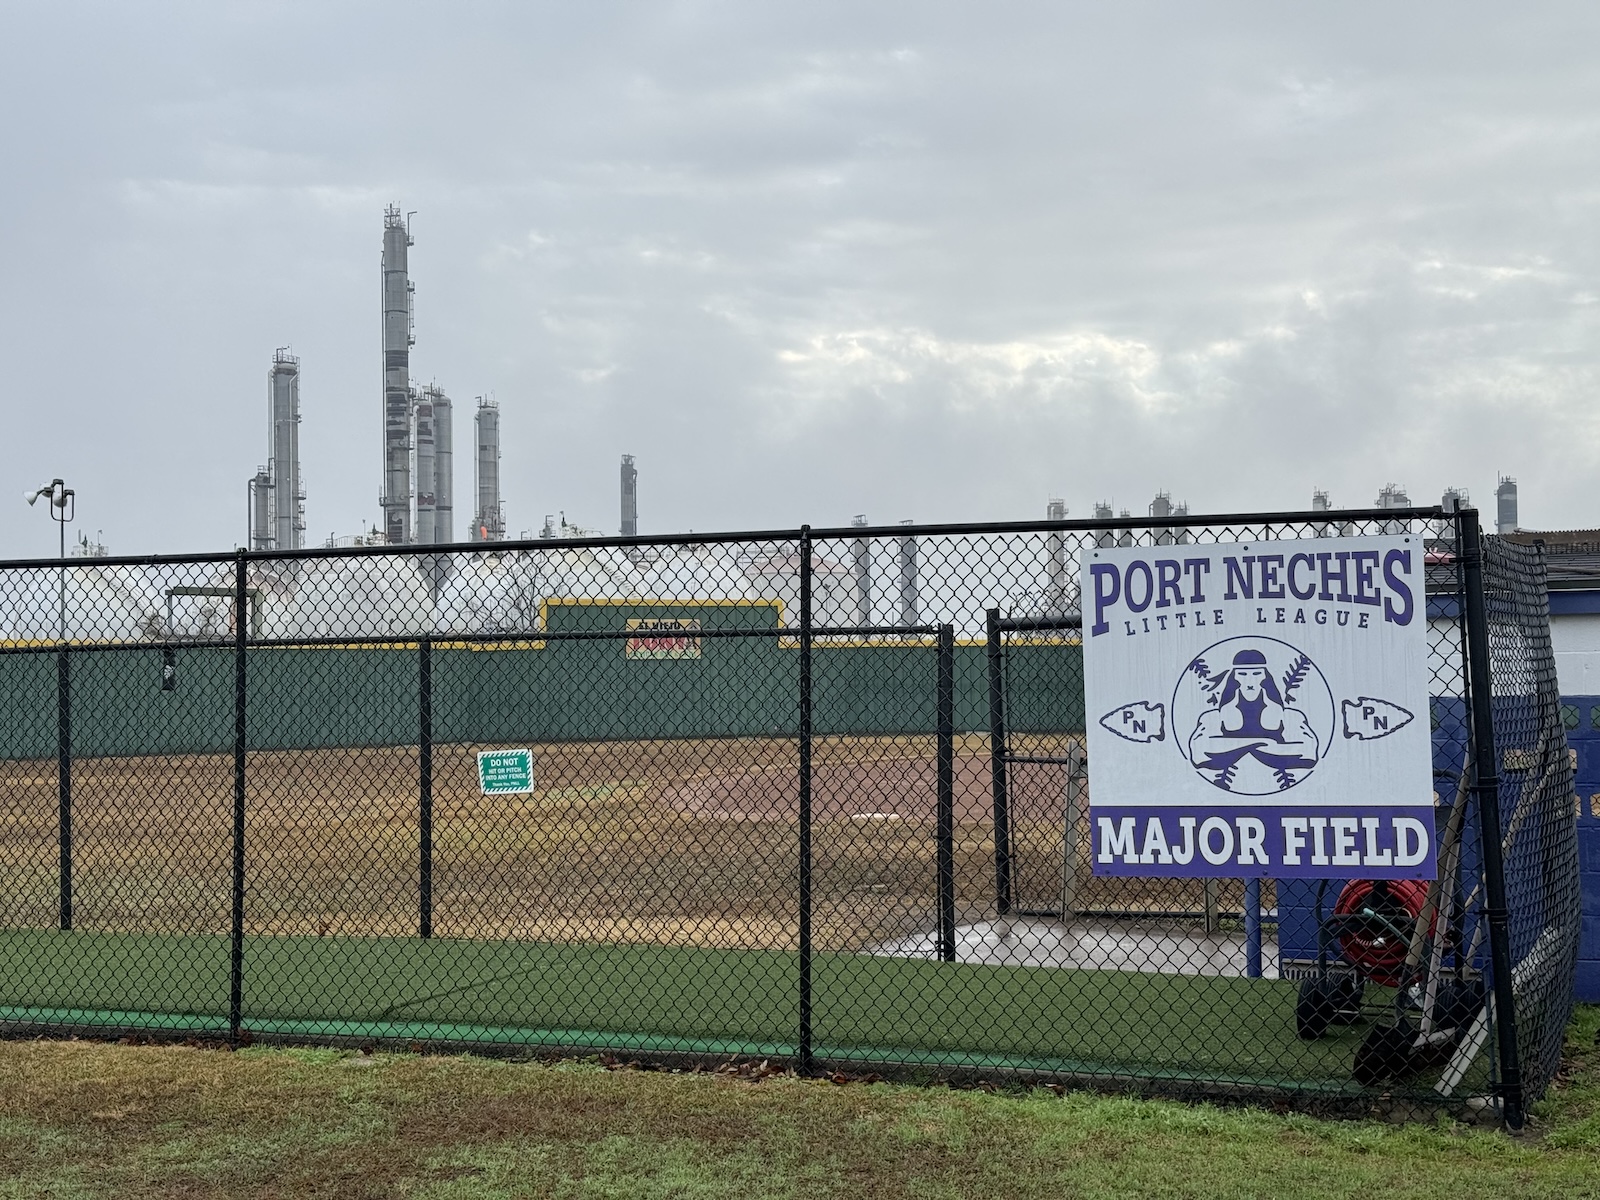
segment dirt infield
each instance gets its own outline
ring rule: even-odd
[[[814,820],[888,820],[910,822],[931,828],[936,817],[937,769],[932,757],[894,757],[814,764],[812,775],[812,811]],[[677,811],[720,820],[761,821],[792,821],[799,815],[799,784],[794,767],[773,765],[737,774],[700,775],[665,790],[664,799]],[[957,756],[953,772],[954,819],[959,823],[987,821],[993,809],[988,757]]]
[[[442,937],[676,944],[726,948],[793,949],[797,938],[797,746],[790,738],[548,744],[535,747],[535,793],[485,798],[477,786],[474,746],[438,746],[433,755],[433,933]],[[419,760],[415,747],[262,752],[246,756],[246,926],[248,933],[326,936],[415,936],[420,925]],[[231,756],[76,759],[73,770],[74,926],[85,930],[220,933],[229,928],[233,769]],[[933,738],[817,738],[813,756],[814,939],[819,950],[854,950],[927,930],[935,924],[935,770]],[[55,762],[0,762],[0,926],[49,929],[58,914],[57,780]],[[957,739],[954,776],[956,889],[959,921],[994,915],[992,799],[986,737]],[[1013,782],[1013,841],[1019,870],[1047,900],[1059,892],[1066,777],[1058,767],[1018,773]],[[1091,879],[1079,874],[1079,906],[1200,907],[1198,884]]]

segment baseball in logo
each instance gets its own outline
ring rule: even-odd
[[[1322,672],[1305,652],[1275,639],[1247,636],[1221,640],[1194,658],[1183,671],[1172,697],[1173,726],[1182,738],[1178,746],[1203,779],[1226,792],[1257,797],[1287,791],[1310,775],[1332,747],[1335,720],[1333,697]]]

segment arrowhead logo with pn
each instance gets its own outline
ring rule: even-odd
[[[1344,737],[1362,740],[1375,740],[1386,736],[1408,725],[1414,718],[1414,714],[1399,705],[1377,698],[1361,696],[1354,700],[1341,701],[1341,712]]]
[[[1147,743],[1164,740],[1165,713],[1163,704],[1144,701],[1137,701],[1118,707],[1100,718],[1100,723],[1105,729],[1126,740],[1137,743]]]

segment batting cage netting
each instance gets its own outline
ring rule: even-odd
[[[1539,553],[1478,536],[1475,513],[1409,509],[1267,516],[832,529],[673,538],[615,538],[0,563],[0,1023],[11,1032],[434,1045],[690,1063],[766,1057],[813,1071],[1028,1080],[1179,1094],[1277,1097],[1308,1108],[1361,1109],[1384,1097],[1496,1109],[1514,1123],[1554,1076],[1570,1007],[1579,918],[1571,767],[1560,716]],[[1211,641],[1181,658],[1165,691],[1087,706],[1085,625],[1108,622],[1106,579],[1079,593],[1091,566],[1139,556],[1127,576],[1127,646],[1166,630]],[[1088,751],[1111,737],[1236,815],[1110,819],[1097,805],[1121,782]],[[1416,702],[1339,683],[1340,663],[1296,650],[1301,636],[1354,637],[1369,624],[1417,638]],[[1381,821],[1366,795],[1334,796],[1326,819],[1303,800],[1361,755],[1390,749],[1415,738],[1417,772]]]
[[[1565,735],[1550,635],[1544,560],[1540,549],[1485,538],[1484,592],[1487,615],[1489,671],[1493,683],[1494,737],[1501,764],[1498,788],[1508,923],[1507,953],[1510,960],[1518,1054],[1527,1089],[1540,1096],[1559,1068],[1565,1030],[1573,1011],[1572,982],[1579,949],[1581,922],[1573,755]]]

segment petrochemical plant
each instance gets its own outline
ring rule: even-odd
[[[384,212],[379,292],[382,335],[380,521],[355,538],[330,538],[326,545],[439,545],[440,551],[410,555],[259,558],[250,562],[251,626],[257,636],[282,639],[469,634],[528,635],[541,631],[550,606],[627,597],[636,601],[774,603],[786,628],[795,620],[802,564],[797,542],[591,546],[578,540],[600,532],[547,516],[539,533],[510,542],[501,494],[501,412],[493,395],[475,397],[472,512],[465,543],[507,543],[473,552],[457,540],[453,490],[453,402],[442,386],[413,381],[414,294],[408,253],[414,244],[407,216],[391,205]],[[102,542],[83,537],[59,573],[25,572],[11,579],[0,640],[216,641],[228,636],[234,567],[152,563],[96,565],[108,553]],[[908,529],[886,537],[819,543],[811,566],[813,613],[823,626],[918,626],[931,612],[952,613],[951,572],[938,566],[951,552],[949,539]],[[267,372],[268,438],[266,462],[248,480],[248,549],[291,553],[306,546],[306,496],[299,442],[301,361],[287,346],[275,349]],[[1015,615],[1064,616],[1078,610],[1077,557],[1066,534],[1021,535],[1008,568],[985,579],[960,579],[961,596],[983,594]],[[1186,544],[1189,506],[1162,491],[1147,506],[1155,544]],[[639,533],[638,470],[632,454],[619,463],[620,532],[625,537]],[[1313,493],[1311,536],[1334,536],[1348,529],[1326,490]],[[1495,529],[1502,534],[1518,532],[1517,482],[1502,476],[1497,485]],[[1093,535],[1098,546],[1131,545],[1143,532],[1112,526]],[[1412,505],[1404,487],[1383,485],[1373,507],[1400,510]],[[958,633],[982,634],[982,612],[957,615]],[[1112,523],[1131,514],[1097,500],[1092,516]],[[1466,491],[1450,487],[1441,498],[1446,512],[1468,503]],[[1068,511],[1063,499],[1049,499],[1045,517],[1064,521]]]
[[[794,619],[801,568],[796,543],[587,546],[574,540],[593,533],[563,519],[546,518],[538,547],[507,545],[484,554],[459,550],[402,556],[258,559],[251,562],[252,627],[266,638],[478,633],[531,634],[542,628],[547,606],[600,599],[777,602],[785,625]],[[394,205],[384,212],[381,264],[382,410],[378,524],[344,544],[459,546],[452,484],[454,403],[443,387],[411,379],[415,308],[408,253],[414,243],[406,216]],[[97,569],[81,560],[104,556],[104,546],[84,540],[74,553],[79,562],[56,576],[28,575],[37,595],[15,597],[0,628],[0,637],[210,641],[227,635],[232,565],[213,570],[156,564]],[[834,626],[912,626],[950,604],[948,571],[923,569],[950,552],[939,537],[908,530],[893,536],[819,545],[811,570],[816,620]],[[275,350],[267,373],[268,459],[248,481],[248,547],[256,551],[293,551],[304,546],[307,525],[299,439],[301,361],[286,347]],[[1078,609],[1076,558],[1063,534],[1050,532],[1019,541],[1013,567],[989,580],[962,579],[962,588],[984,590],[1015,614],[1062,615]],[[467,543],[509,542],[501,495],[501,412],[493,396],[479,396],[474,417],[474,487]],[[1188,506],[1159,491],[1148,507],[1157,544],[1186,543]],[[633,455],[621,456],[619,533],[638,534],[638,471]],[[1517,483],[1502,477],[1496,490],[1496,527],[1502,534],[1517,531]],[[1327,491],[1312,496],[1313,534],[1331,536],[1345,529]],[[1374,508],[1403,509],[1412,503],[1403,487],[1389,483],[1380,490]],[[1112,527],[1094,535],[1100,546],[1132,544],[1136,531]],[[1451,488],[1441,498],[1446,511],[1467,503],[1465,491]],[[1050,499],[1045,516],[1059,521],[1068,515],[1064,500]],[[1094,503],[1093,517],[1115,521],[1111,502]],[[981,611],[962,619],[981,633]]]
[[[537,548],[506,546],[485,554],[459,551],[399,556],[260,559],[251,562],[252,624],[259,636],[284,638],[469,633],[537,633],[548,605],[627,597],[639,600],[777,602],[785,624],[794,620],[800,573],[799,547],[792,543],[586,547],[575,539],[595,533],[548,516],[537,538],[551,543]],[[444,388],[411,379],[415,294],[408,268],[413,239],[406,216],[394,205],[384,210],[380,298],[382,341],[380,520],[368,533],[337,541],[366,545],[458,545],[452,481],[454,404]],[[196,578],[196,569],[152,563],[101,571],[82,561],[105,555],[104,545],[84,539],[74,552],[77,564],[56,576],[28,575],[36,595],[14,597],[0,634],[12,638],[219,639],[227,634],[231,564]],[[923,568],[949,552],[940,541],[909,529],[891,537],[820,545],[812,565],[813,609],[823,625],[909,627],[949,605],[947,572]],[[307,524],[299,438],[301,361],[286,346],[274,351],[267,375],[268,457],[248,481],[248,548],[257,551],[293,551],[304,547]],[[1013,568],[989,581],[962,580],[962,587],[986,587],[1015,614],[1071,614],[1078,605],[1075,557],[1064,535],[1049,531],[1042,540],[1021,539]],[[509,542],[501,494],[501,412],[493,396],[479,396],[474,419],[474,489],[467,543]],[[1188,506],[1159,491],[1148,507],[1157,544],[1186,543]],[[619,464],[620,534],[638,534],[638,470],[632,454]],[[1517,481],[1502,477],[1496,493],[1498,532],[1517,530]],[[1327,491],[1315,491],[1311,508],[1328,516],[1311,531],[1327,537],[1344,529]],[[1404,487],[1383,486],[1374,507],[1402,509],[1411,505]],[[1099,546],[1132,544],[1136,531],[1109,527],[1094,536]],[[1465,492],[1451,488],[1442,497],[1447,511],[1468,502]],[[1050,499],[1045,516],[1056,521],[1068,516],[1065,501]],[[1111,502],[1094,503],[1095,518],[1116,520]],[[968,613],[968,622],[978,633],[982,614]]]
[[[382,337],[382,429],[379,522],[362,535],[329,539],[326,545],[439,545],[457,542],[454,512],[454,403],[438,383],[418,384],[412,380],[410,356],[415,343],[414,285],[410,276],[409,254],[414,242],[408,215],[392,204],[384,209],[380,275],[380,310]],[[268,372],[268,457],[248,482],[249,548],[257,551],[301,549],[306,543],[305,493],[299,456],[300,360],[286,346],[275,350]],[[466,542],[499,542],[508,538],[500,481],[501,429],[499,405],[492,395],[476,396],[473,451],[474,477],[473,506]],[[619,534],[638,534],[638,473],[633,455],[621,455]],[[1503,534],[1517,531],[1517,487],[1515,479],[1501,478],[1496,491],[1496,529]],[[901,617],[916,610],[915,547],[897,550]],[[556,540],[597,534],[563,517],[547,516],[535,538]],[[1174,503],[1167,492],[1158,492],[1148,509],[1150,518],[1183,518],[1190,512],[1187,503]],[[1389,483],[1380,490],[1375,508],[1405,508],[1411,503],[1403,487]],[[1060,608],[1067,585],[1055,568],[1039,602],[1048,609]],[[1441,501],[1448,512],[1467,502],[1466,492],[1450,487]],[[1187,541],[1182,525],[1156,530],[1159,542]],[[1105,532],[1096,539],[1102,545],[1132,542],[1132,532]],[[1316,490],[1312,499],[1312,511],[1334,512],[1327,491]],[[1109,521],[1116,517],[1110,502],[1096,501],[1092,516]],[[1064,501],[1050,499],[1046,517],[1063,520],[1067,511]]]
[[[456,541],[454,514],[454,405],[448,393],[434,382],[420,386],[411,379],[410,352],[415,343],[414,286],[409,273],[409,250],[414,244],[407,217],[395,205],[385,209],[380,267],[380,306],[382,337],[382,429],[380,521],[369,533],[344,540],[353,544],[446,544]],[[248,489],[249,547],[253,550],[295,550],[305,546],[305,498],[299,456],[300,362],[287,347],[276,350],[268,374],[268,458],[250,480]],[[500,488],[500,414],[496,399],[488,395],[476,397],[474,453],[474,505],[466,541],[502,541],[507,534]],[[624,474],[632,470],[632,456],[624,456]]]

